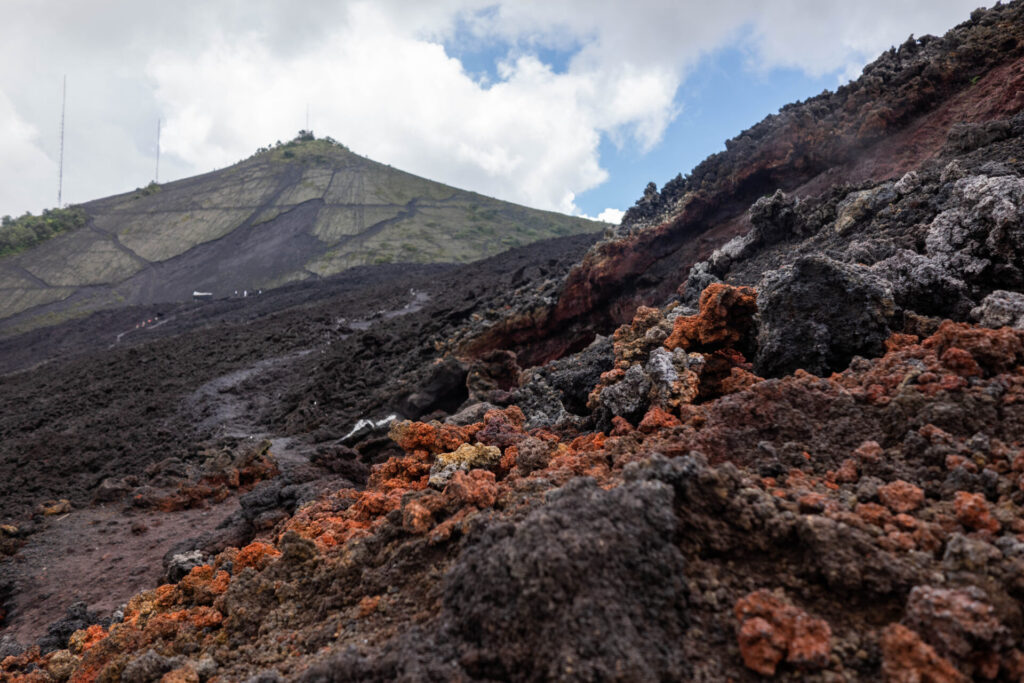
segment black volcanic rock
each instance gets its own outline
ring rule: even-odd
[[[517,525],[494,524],[470,543],[445,579],[445,619],[456,634],[475,650],[471,674],[511,680],[549,680],[568,675],[595,681],[625,670],[638,680],[683,679],[689,674],[686,664],[658,645],[681,638],[687,626],[684,559],[672,542],[676,523],[672,512],[673,488],[656,481],[634,482],[607,492],[581,477],[550,496],[548,504],[538,508]],[[571,631],[578,635],[569,643],[560,634]]]
[[[14,521],[40,498],[74,498],[69,517],[40,516],[37,526],[16,528],[22,554],[1,566],[12,628],[23,629],[44,589],[42,566],[68,566],[47,544],[64,529],[83,547],[101,534],[89,496],[109,478],[140,482],[147,468],[166,485],[202,466],[219,443],[267,439],[280,468],[271,480],[246,482],[208,510],[220,516],[202,533],[181,527],[170,541],[175,582],[132,599],[116,629],[81,632],[50,657],[6,645],[0,676],[176,676],[189,680],[708,680],[1019,680],[1024,669],[1024,490],[1024,353],[1021,215],[1024,1],[975,14],[945,37],[910,40],[873,63],[856,83],[787,108],[732,142],[691,176],[646,190],[642,215],[592,248],[583,236],[527,247],[462,267],[368,269],[333,280],[281,289],[255,301],[168,310],[167,322],[109,350],[103,316],[60,327],[80,355],[53,359],[58,341],[20,359],[0,386],[0,509]],[[121,554],[174,525],[172,513],[133,511],[150,529],[144,537],[120,534]],[[383,432],[400,411],[425,414]],[[65,570],[61,595],[73,595],[77,574]],[[446,468],[453,476],[431,486],[431,473]]]
[[[802,369],[815,374],[824,374],[845,368],[855,355],[876,356],[882,353],[895,311],[891,290],[883,280],[864,267],[848,266],[827,257],[802,257],[790,266],[767,273],[758,286],[758,350],[756,365],[758,373],[767,376],[778,376]]]

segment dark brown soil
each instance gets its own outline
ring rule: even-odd
[[[313,375],[327,353],[350,337],[372,340],[375,329],[406,330],[402,339],[418,349],[430,344],[414,330],[452,306],[451,292],[459,292],[459,306],[474,309],[505,278],[538,261],[572,264],[593,241],[592,236],[576,236],[516,250],[504,256],[468,266],[388,266],[360,268],[319,283],[293,286],[252,297],[111,311],[0,342],[0,367],[7,371],[0,382],[0,523],[13,525],[26,545],[14,559],[0,564],[4,583],[13,587],[5,626],[24,643],[32,642],[75,601],[84,600],[91,610],[105,614],[143,588],[154,586],[163,574],[162,556],[176,544],[210,531],[237,509],[236,496],[211,507],[159,514],[131,507],[132,498],[166,496],[198,469],[207,450],[229,438],[273,438],[272,454],[282,467],[305,464],[315,450],[308,439],[283,438],[286,426],[267,417],[280,414],[284,396],[312,404],[304,378]],[[330,408],[355,417],[385,408],[369,396]],[[73,510],[65,516],[42,516],[43,503],[68,499]],[[137,519],[150,530],[138,536],[129,531]],[[118,580],[101,581],[103,574],[118,574]],[[99,505],[95,500],[106,495],[115,499]],[[340,424],[335,439],[350,429]],[[114,494],[99,493],[116,483]]]

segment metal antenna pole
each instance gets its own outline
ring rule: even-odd
[[[158,117],[157,130],[156,155],[156,162],[155,177],[154,182],[159,183],[159,173],[160,151],[161,120]]]
[[[306,124],[305,129],[308,133],[310,129],[309,124],[309,105],[307,102],[306,113]]]
[[[64,147],[65,125],[66,99],[66,74],[63,79],[62,94],[62,109],[60,129],[59,175],[58,196],[57,208],[61,208],[62,204],[62,189],[63,169]]]

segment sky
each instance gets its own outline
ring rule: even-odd
[[[156,177],[157,129],[160,125],[159,181],[164,182],[228,166],[275,142],[289,140],[307,126],[319,137],[329,136],[371,159],[441,182],[533,207],[616,221],[653,179],[659,186],[724,147],[724,142],[791,101],[805,99],[857,77],[865,64],[911,35],[940,34],[967,18],[978,0],[862,0],[856,3],[825,0],[630,0],[301,0],[0,0],[4,21],[0,23],[0,215],[21,215],[57,205],[63,80],[67,80],[64,115],[63,204],[82,202],[144,186]]]

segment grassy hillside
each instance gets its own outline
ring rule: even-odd
[[[120,304],[144,304],[186,299],[197,289],[219,296],[233,296],[235,291],[267,289],[290,282],[333,275],[353,266],[405,262],[469,262],[541,239],[601,230],[603,224],[555,213],[530,209],[420,178],[354,154],[342,144],[303,133],[293,141],[262,149],[245,161],[215,172],[90,202],[65,211],[51,211],[6,222],[0,236],[0,249],[6,234],[11,246],[0,252],[0,334],[20,331]]]

